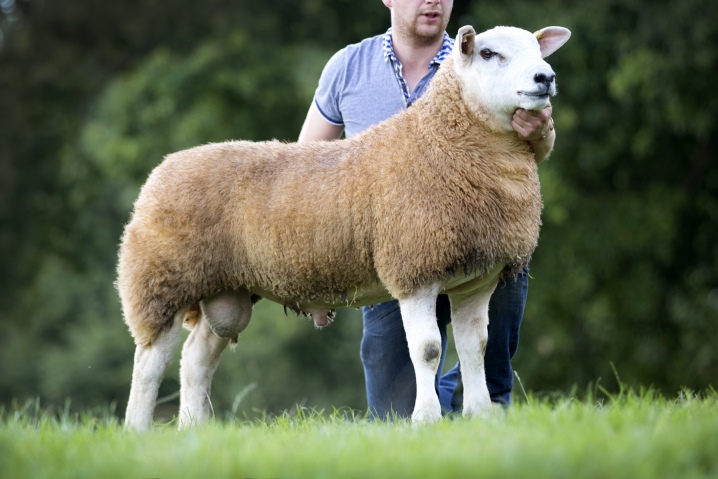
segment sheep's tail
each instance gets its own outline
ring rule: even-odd
[[[123,315],[130,332],[138,346],[148,346],[154,343],[163,331],[170,329],[177,320],[181,320],[186,323],[186,327],[192,329],[200,316],[186,306],[172,305],[165,303],[160,306],[158,300],[142,301],[142,294],[126,295],[120,294],[123,305]]]
[[[189,283],[185,282],[183,276],[163,263],[159,255],[146,259],[137,253],[139,246],[145,246],[133,241],[126,241],[121,244],[118,265],[117,288],[121,300],[124,319],[137,345],[146,346],[152,344],[163,331],[168,329],[179,320],[190,330],[199,322],[200,312],[198,304],[199,296]]]

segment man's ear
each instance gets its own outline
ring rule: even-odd
[[[476,33],[473,27],[468,25],[460,28],[457,35],[456,41],[458,45],[458,50],[461,58],[464,62],[468,61],[472,58],[474,51]]]
[[[571,32],[567,28],[551,26],[542,29],[534,33],[539,43],[541,51],[542,58],[545,58],[560,48],[571,36]]]

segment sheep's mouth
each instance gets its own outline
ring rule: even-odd
[[[545,90],[547,91],[537,92],[530,92],[520,91],[518,92],[519,96],[525,96],[533,98],[541,99],[545,99],[549,98],[550,94],[551,94],[549,90]]]

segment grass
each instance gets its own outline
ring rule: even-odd
[[[416,427],[403,420],[380,424],[341,410],[327,413],[299,409],[295,414],[248,422],[216,422],[205,427],[177,433],[173,424],[156,427],[153,432],[143,435],[125,433],[110,411],[76,416],[65,410],[51,414],[33,403],[0,411],[0,478],[328,478],[437,477],[670,478],[718,477],[718,394],[714,390],[704,394],[683,393],[671,400],[648,391],[637,393],[623,391],[600,401],[592,397],[580,401],[570,397],[543,399],[529,396],[506,412],[481,420],[447,419],[435,425]]]

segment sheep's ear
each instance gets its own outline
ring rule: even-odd
[[[468,26],[461,27],[458,32],[456,41],[459,46],[459,52],[462,60],[466,61],[470,59],[473,55],[474,50],[476,33],[473,27],[466,25]]]
[[[560,48],[570,37],[572,33],[567,29],[562,27],[551,26],[542,29],[534,33],[539,43],[542,57],[545,58]]]

